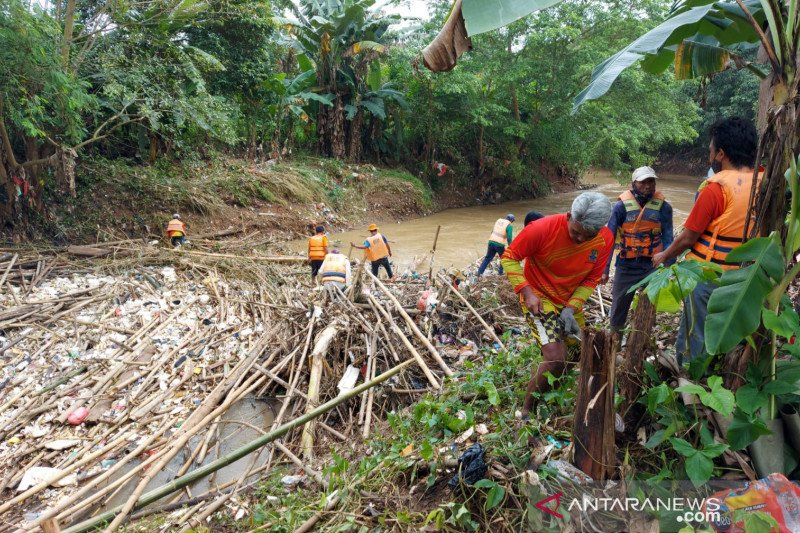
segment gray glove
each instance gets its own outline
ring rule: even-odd
[[[574,316],[574,309],[569,307],[564,307],[560,313],[559,322],[564,332],[567,336],[580,334],[581,330],[580,326]]]

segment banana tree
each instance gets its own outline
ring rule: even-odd
[[[761,140],[758,155],[766,170],[761,186],[753,192],[757,218],[754,231],[764,236],[782,226],[785,200],[783,172],[790,166],[793,154],[798,153],[798,112],[798,42],[800,38],[800,2],[796,0],[678,0],[665,21],[604,61],[594,69],[589,84],[574,100],[575,111],[586,101],[603,96],[626,68],[638,64],[649,73],[661,73],[673,64],[676,76],[680,79],[709,75],[730,68],[746,68],[764,79],[760,101]],[[454,67],[459,56],[471,48],[470,36],[499,28],[532,12],[557,4],[561,0],[496,0],[490,3],[479,0],[456,0],[440,33],[422,52],[425,65],[433,71],[449,70]],[[758,45],[767,61],[767,72],[745,60],[744,51]]]
[[[317,108],[317,125],[318,145],[320,152],[342,159],[346,154],[346,106],[356,104],[357,93],[351,89],[362,84],[367,71],[361,65],[375,61],[377,57],[385,52],[385,46],[382,41],[389,26],[399,20],[399,16],[382,14],[375,6],[375,0],[302,0],[299,6],[293,6],[294,19],[277,19],[286,29],[289,37],[288,44],[299,50],[314,62],[316,71],[316,84],[320,91],[334,95],[333,106]]]
[[[265,88],[275,96],[276,102],[268,106],[267,111],[274,116],[275,126],[272,142],[271,156],[274,160],[281,157],[281,128],[284,119],[288,113],[304,122],[309,123],[310,119],[307,110],[312,101],[322,105],[331,107],[335,95],[329,93],[319,94],[313,91],[315,72],[310,65],[301,59],[299,63],[303,65],[307,65],[306,70],[292,79],[288,79],[285,73],[276,74],[264,81]]]

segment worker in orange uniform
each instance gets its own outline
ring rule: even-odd
[[[559,377],[565,371],[567,350],[565,341],[570,337],[579,336],[585,321],[582,312],[583,305],[598,284],[614,245],[614,236],[606,226],[611,212],[611,203],[605,195],[597,192],[584,192],[573,201],[570,212],[545,217],[528,224],[507,248],[501,259],[506,274],[520,300],[533,334],[541,346],[543,360],[531,377],[524,400],[522,414],[526,418],[533,406],[533,392],[544,393],[550,389],[546,373]]]
[[[181,219],[180,214],[176,213],[172,215],[172,217],[167,226],[166,232],[173,247],[177,248],[186,243],[186,224]]]
[[[334,247],[330,253],[326,255],[320,271],[321,279],[323,286],[344,290],[351,282],[351,267],[350,262],[346,256],[340,253],[339,249]]]
[[[318,273],[328,252],[328,247],[329,243],[323,226],[317,226],[315,229],[315,235],[311,237],[308,242],[308,260],[311,267],[311,273],[312,281],[315,280]]]
[[[387,238],[378,232],[378,226],[373,223],[367,228],[371,235],[365,240],[363,245],[358,245],[352,242],[350,243],[354,248],[366,250],[367,257],[371,262],[371,270],[373,275],[377,277],[381,266],[384,268],[389,278],[392,279],[393,275],[389,259],[393,255]]]
[[[495,255],[501,257],[504,253],[506,244],[511,244],[513,237],[513,227],[512,225],[515,220],[515,216],[510,213],[505,217],[496,220],[489,238],[487,252],[477,271],[478,276],[482,276],[492,261]],[[499,274],[503,275],[503,268],[501,264]]]
[[[740,263],[726,261],[727,255],[742,244],[746,233],[745,229],[758,141],[756,129],[750,121],[735,116],[718,122],[710,128],[709,161],[715,173],[706,180],[684,225],[684,230],[667,249],[653,256],[652,265],[657,266],[676,257],[684,251],[690,250],[685,259],[712,262],[727,270],[740,268]],[[701,356],[705,351],[705,324],[709,298],[717,285],[711,282],[704,282],[697,285],[692,293],[684,299],[684,306],[676,342],[676,355],[679,363]]]

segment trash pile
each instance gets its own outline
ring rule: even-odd
[[[264,434],[412,358],[415,362],[402,373],[323,414],[314,423],[294,429],[266,448],[266,458],[250,460],[232,481],[209,480],[202,493],[188,487],[157,503],[160,510],[189,506],[169,518],[186,529],[201,522],[281,461],[296,464],[300,478],[326,483],[314,468],[317,452],[366,437],[385,413],[414,402],[420,393],[437,390],[459,361],[479,357],[479,350],[503,346],[496,333],[519,319],[502,312],[495,315],[477,309],[440,273],[438,289],[429,287],[426,279],[410,272],[391,285],[377,280],[362,265],[354,269],[356,282],[344,293],[310,285],[307,269],[292,258],[163,250],[127,243],[128,254],[81,255],[92,259],[75,260],[56,255],[38,259],[28,275],[4,276],[0,263],[0,497],[0,531],[36,529],[52,519],[62,527],[74,526],[105,510],[109,501],[122,502],[110,531],[132,515],[143,493],[223,456],[224,426],[232,421],[231,410],[246,401],[275,400],[269,424],[240,423],[258,434]]]

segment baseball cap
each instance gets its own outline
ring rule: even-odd
[[[373,223],[374,224],[370,224],[368,228],[369,231],[373,231],[378,230],[378,226],[377,225]]]
[[[632,181],[643,181],[649,178],[658,178],[653,168],[647,166],[643,166],[638,168],[633,172],[632,177]]]

